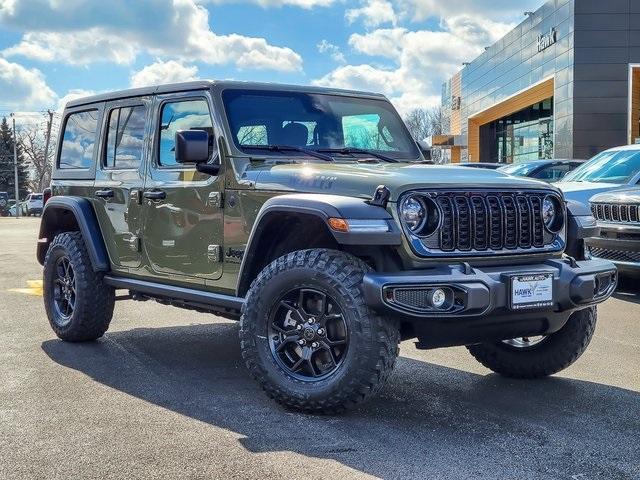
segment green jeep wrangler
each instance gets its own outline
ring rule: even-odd
[[[476,359],[499,374],[521,378],[537,378],[553,374],[572,364],[587,347],[596,326],[596,304],[610,297],[618,281],[614,264],[604,260],[584,260],[583,239],[598,234],[589,209],[566,205],[561,192],[548,184],[487,171],[428,165],[394,108],[384,96],[353,91],[234,82],[201,81],[103,94],[70,102],[64,113],[51,190],[47,192],[36,256],[44,268],[44,302],[49,321],[58,337],[70,342],[96,340],[108,330],[116,299],[149,300],[240,320],[240,346],[248,370],[270,397],[285,405],[308,412],[333,413],[362,402],[380,389],[394,367],[401,340],[415,338],[422,349],[465,345]]]

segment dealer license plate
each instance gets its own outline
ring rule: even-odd
[[[550,273],[532,274],[516,275],[511,277],[511,308],[516,310],[523,309],[548,307],[553,305],[553,275]]]

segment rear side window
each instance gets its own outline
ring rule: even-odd
[[[124,169],[137,169],[140,165],[142,158],[146,109],[143,105],[112,109],[109,115],[109,126],[107,134],[105,158],[104,163],[105,167],[109,168]]]
[[[87,111],[73,113],[68,116],[65,125],[61,148],[59,163],[59,169],[91,169],[93,162],[93,154],[96,141],[98,122],[98,110],[89,110]]]
[[[175,135],[178,130],[203,130],[209,132],[210,150],[215,148],[212,122],[208,104],[205,99],[192,99],[165,103],[162,107],[161,116],[159,153],[159,164],[163,166],[175,166],[177,163],[175,159]]]

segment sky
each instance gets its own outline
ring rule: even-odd
[[[401,112],[439,104],[442,83],[461,68],[462,63],[471,60],[524,19],[524,12],[538,8],[544,0],[100,0],[0,0],[0,117],[12,111],[60,110],[66,101],[89,94],[138,86],[197,79],[231,79],[352,88],[385,93]]]

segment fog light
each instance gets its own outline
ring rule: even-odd
[[[446,301],[446,294],[444,290],[439,288],[431,291],[429,295],[429,303],[434,307],[440,309],[445,305]]]

